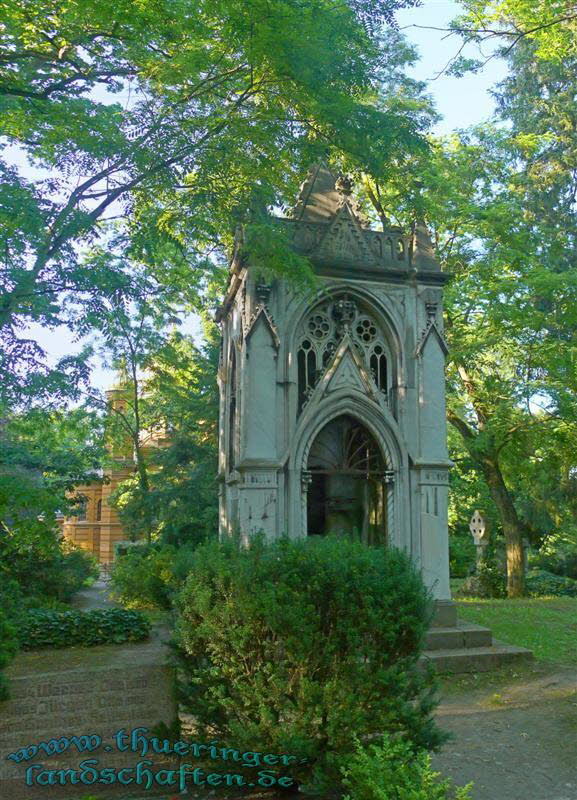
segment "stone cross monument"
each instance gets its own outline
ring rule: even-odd
[[[319,279],[318,290],[303,295],[281,279],[265,285],[250,264],[250,253],[232,258],[228,290],[218,314],[222,329],[219,480],[221,536],[236,530],[244,537],[263,530],[268,537],[321,535],[331,532],[351,534],[371,544],[394,545],[410,553],[432,591],[446,625],[455,617],[450,602],[447,517],[448,461],[446,441],[444,363],[447,350],[443,335],[442,292],[446,277],[441,273],[424,223],[417,223],[410,232],[392,225],[382,232],[371,229],[358,211],[347,179],[338,179],[321,163],[308,174],[291,217],[282,220],[295,250],[309,258]]]

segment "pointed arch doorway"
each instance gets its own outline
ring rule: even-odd
[[[325,425],[317,435],[310,449],[306,468],[311,479],[307,494],[307,530],[309,535],[321,535],[331,533],[351,535],[370,545],[385,545],[387,537],[387,467],[380,448],[372,433],[360,422],[352,416],[344,414],[337,417]]]

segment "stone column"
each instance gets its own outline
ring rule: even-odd
[[[307,513],[308,507],[308,494],[312,481],[312,476],[311,472],[307,470],[303,470],[301,473],[301,527],[302,535],[308,535]]]

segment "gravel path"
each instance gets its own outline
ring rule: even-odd
[[[118,607],[118,604],[111,600],[108,593],[108,582],[100,577],[94,584],[76,593],[71,602],[72,607],[85,611],[88,610]]]
[[[452,694],[444,699],[437,713],[439,725],[453,734],[455,739],[447,744],[441,753],[433,757],[433,766],[460,786],[473,781],[472,800],[577,800],[577,684],[575,672],[570,670],[557,671],[536,665],[524,680],[515,679],[503,685],[488,685],[483,689]]]

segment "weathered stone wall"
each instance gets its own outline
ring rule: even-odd
[[[144,757],[139,753],[118,751],[112,736],[122,728],[128,732],[138,727],[148,728],[153,736],[159,722],[169,726],[176,717],[173,670],[166,663],[166,654],[161,642],[157,639],[141,645],[112,646],[87,649],[74,648],[64,651],[46,653],[43,668],[41,652],[20,654],[9,670],[10,699],[0,704],[0,798],[28,800],[102,794],[143,795],[149,793],[144,786],[88,784],[80,782],[75,785],[26,785],[26,771],[32,764],[43,764],[46,770],[77,769],[83,759],[98,759],[98,769],[132,767]],[[48,755],[41,749],[29,759],[17,763],[6,756],[25,747],[54,739],[92,734],[100,736],[103,742],[96,750],[81,752],[72,744],[65,752]],[[155,770],[168,765],[153,756]],[[40,768],[30,774],[38,776]],[[74,661],[85,661],[75,667]]]

